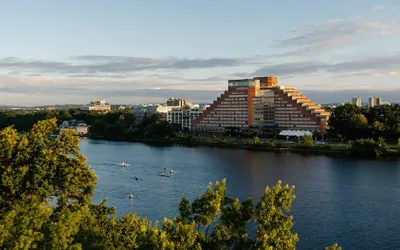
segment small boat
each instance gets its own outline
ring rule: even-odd
[[[172,175],[174,172],[174,170],[171,169],[170,172]]]
[[[137,176],[135,176],[135,180],[139,180],[139,177]]]
[[[119,164],[121,167],[126,167],[130,165],[124,162],[122,162]]]
[[[130,199],[134,199],[136,197],[132,194],[130,194],[129,197]]]
[[[161,173],[161,176],[164,176],[164,173]]]

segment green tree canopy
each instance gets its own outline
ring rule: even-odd
[[[262,198],[254,207],[251,198],[241,202],[226,195],[226,181],[216,182],[214,186],[210,183],[204,194],[195,199],[191,202],[183,197],[179,205],[179,215],[172,219],[165,218],[159,226],[138,215],[131,213],[117,217],[114,208],[107,206],[107,199],[97,205],[90,203],[96,183],[96,176],[86,163],[86,159],[79,151],[79,140],[72,131],[65,130],[56,138],[51,136],[57,129],[57,122],[55,118],[38,122],[29,132],[21,137],[14,128],[9,127],[0,131],[0,245],[1,249],[157,249],[294,249],[299,236],[292,232],[292,217],[287,214],[294,199],[294,187],[282,186],[281,182],[271,188],[267,187]],[[248,223],[253,220],[256,224],[256,239],[248,237]]]
[[[371,108],[360,108],[351,104],[346,104],[332,110],[331,116],[329,120],[329,130],[332,135],[338,135],[346,139],[374,138],[383,137],[388,140],[395,141],[400,137],[400,105],[381,105]]]

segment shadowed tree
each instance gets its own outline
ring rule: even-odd
[[[282,186],[280,181],[271,190],[267,185],[263,197],[257,205],[255,213],[255,217],[257,224],[257,236],[256,245],[261,249],[295,249],[295,246],[298,240],[298,235],[291,232],[293,226],[292,217],[284,214],[290,210],[292,202],[295,198],[294,192],[294,186],[290,187],[288,185]]]
[[[6,227],[8,232],[13,232],[13,228],[19,232],[27,232],[22,234],[18,233],[2,234],[0,242],[9,249],[30,249],[36,246],[40,248],[65,249],[73,241],[73,236],[79,229],[79,222],[86,213],[96,184],[96,177],[94,173],[86,164],[86,158],[79,152],[79,138],[75,136],[73,132],[68,130],[62,132],[58,138],[49,137],[57,130],[56,118],[38,122],[31,131],[20,137],[16,130],[10,127],[0,131],[0,201],[1,213],[0,220],[2,225]],[[1,230],[7,230],[3,226]]]
[[[262,198],[254,210],[252,199],[241,201],[226,196],[226,181],[216,182],[214,186],[210,183],[204,194],[197,198],[191,203],[183,197],[179,205],[180,214],[172,220],[165,218],[160,226],[130,212],[117,218],[114,208],[107,207],[107,199],[98,205],[91,204],[91,200],[96,183],[96,176],[86,163],[86,158],[79,152],[79,139],[72,130],[65,130],[56,138],[51,136],[57,129],[56,118],[39,122],[25,136],[20,136],[15,129],[9,127],[0,131],[0,248],[5,249],[159,249],[210,249],[294,249],[299,237],[292,232],[292,217],[287,215],[294,198],[294,187],[282,186],[280,182],[272,188],[267,187]],[[256,222],[256,239],[251,239],[246,231],[251,220]],[[334,245],[328,249],[341,249]]]
[[[336,242],[335,244],[329,247],[325,248],[325,250],[342,250],[342,246],[341,248]]]

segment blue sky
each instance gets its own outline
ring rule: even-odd
[[[182,0],[114,1],[93,0],[79,1],[34,1],[0,0],[0,105],[32,105],[88,102],[94,96],[102,96],[114,103],[127,103],[160,102],[171,96],[191,99],[195,102],[210,102],[226,88],[228,79],[243,78],[267,75],[277,75],[281,85],[293,86],[306,93],[319,102],[347,101],[348,95],[361,95],[378,94],[389,100],[397,97],[393,93],[400,93],[400,50],[400,0],[351,0],[343,1],[305,0],[277,1],[255,0],[251,1],[221,0],[186,1]]]

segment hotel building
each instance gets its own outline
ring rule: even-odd
[[[277,77],[258,77],[253,79],[231,80],[228,81],[228,89],[209,106],[200,116],[193,120],[192,124],[193,130],[197,133],[211,132],[214,133],[224,133],[227,129],[231,130],[240,131],[250,127],[259,127],[272,126],[282,130],[308,130],[316,134],[322,135],[326,133],[328,119],[330,114],[323,108],[319,105],[313,102],[293,87],[279,86]]]

